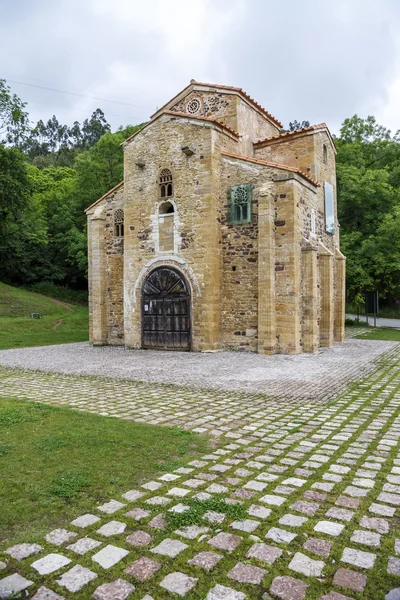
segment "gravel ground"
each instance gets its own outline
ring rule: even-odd
[[[199,388],[266,393],[271,396],[315,398],[328,395],[330,388],[336,395],[351,380],[358,380],[372,370],[378,357],[396,345],[392,342],[347,339],[343,344],[336,344],[333,348],[323,349],[316,355],[309,354],[264,356],[251,353],[229,352],[203,353],[183,353],[145,350],[130,350],[123,347],[93,347],[88,343],[81,343],[0,351],[0,365],[10,367],[68,374],[81,374],[160,383],[169,383]]]

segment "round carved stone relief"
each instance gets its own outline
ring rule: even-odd
[[[201,103],[199,99],[197,98],[192,98],[188,103],[186,109],[187,107],[187,112],[191,114],[195,114],[199,112],[201,108]]]

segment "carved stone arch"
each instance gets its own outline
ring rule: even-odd
[[[201,289],[197,277],[192,269],[182,258],[171,255],[165,255],[167,256],[157,257],[152,259],[142,268],[134,285],[133,294],[137,301],[138,296],[145,280],[149,273],[159,266],[169,266],[180,272],[185,278],[190,288],[190,292],[193,299],[201,296]]]
[[[190,287],[182,273],[175,268],[164,264],[153,268],[144,279],[141,290],[142,347],[150,349],[179,350],[190,350],[191,344],[191,294]]]

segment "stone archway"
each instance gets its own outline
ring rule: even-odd
[[[168,266],[162,266],[153,270],[145,279],[142,288],[141,300],[142,312],[142,347],[148,349],[181,350],[190,350],[191,344],[191,332],[190,319],[191,297],[190,288],[183,275],[175,269]]]

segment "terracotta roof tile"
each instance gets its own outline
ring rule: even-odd
[[[193,85],[198,85],[206,87],[216,88],[221,89],[225,89],[231,91],[236,92],[244,97],[252,104],[279,128],[283,127],[282,123],[278,120],[270,113],[265,109],[241,88],[230,86],[213,84],[200,82],[192,80],[189,85],[177,94],[153,114],[151,118],[162,110],[188,88]]]
[[[172,116],[181,117],[189,119],[194,119],[206,121],[213,123],[220,127],[224,129],[236,137],[241,137],[239,133],[229,127],[221,122],[211,117],[202,116],[198,115],[192,115],[187,113],[169,110],[165,110],[160,112],[155,119],[150,121],[144,125],[141,129],[137,131],[120,144],[123,145],[131,140],[146,128],[153,124],[155,120],[159,118],[165,114]]]
[[[289,137],[294,137],[298,135],[316,130],[327,129],[329,133],[326,123],[321,123],[319,124],[313,125],[292,131],[282,133],[259,140],[253,143],[254,147],[270,143],[276,141],[282,141]]]
[[[239,133],[216,119],[209,117],[198,115],[193,115],[183,112],[173,111],[169,110],[165,110],[162,114],[167,114],[173,116],[177,116],[190,119],[194,119],[211,122],[217,125],[226,130],[236,137],[241,137]]]
[[[107,197],[113,192],[117,190],[119,188],[124,184],[124,181],[121,181],[120,183],[115,186],[105,193],[102,197],[97,200],[84,210],[84,212],[87,212],[88,211],[95,206],[100,202]]]
[[[284,164],[264,160],[240,155],[223,151],[221,153],[222,155],[262,165],[280,169],[296,173],[303,177],[310,183],[315,186],[320,187],[320,184],[310,176],[296,167],[292,167]]]

